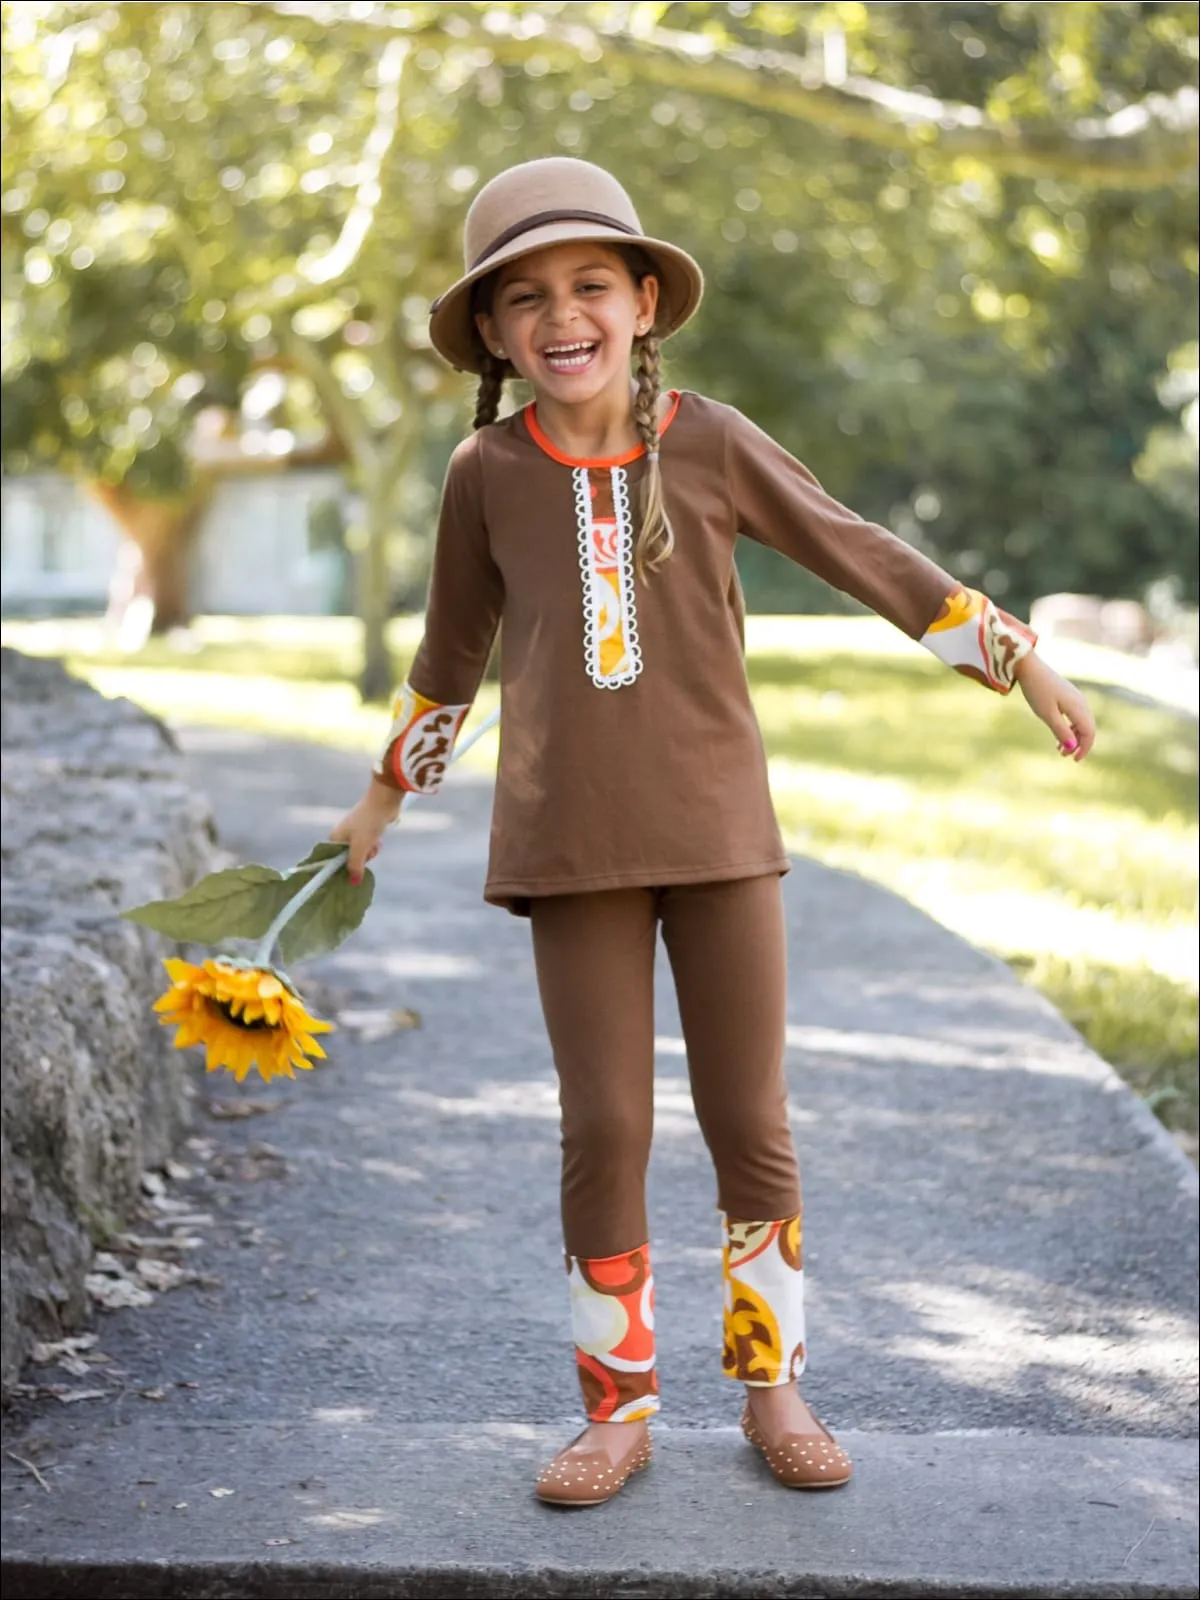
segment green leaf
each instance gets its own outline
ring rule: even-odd
[[[322,841],[313,847],[309,854],[291,870],[293,874],[303,872],[307,873],[313,870],[318,869],[335,856],[343,856],[348,858],[348,845],[328,841]]]
[[[368,868],[359,886],[352,885],[346,872],[338,872],[316,892],[312,899],[299,909],[281,932],[278,944],[279,958],[285,966],[331,951],[343,942],[361,923],[372,901],[375,879]]]
[[[251,864],[207,875],[176,899],[151,902],[122,912],[122,916],[176,940],[212,946],[231,938],[261,939],[284,904],[302,887],[302,882],[288,881],[274,869]]]

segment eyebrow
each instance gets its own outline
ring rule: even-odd
[[[604,261],[598,261],[593,263],[581,265],[572,272],[574,276],[584,273],[600,271],[618,271],[616,264]],[[517,275],[507,280],[502,286],[503,291],[517,284],[540,284],[545,281],[534,276],[521,276]]]

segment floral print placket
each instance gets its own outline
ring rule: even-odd
[[[599,689],[619,689],[633,684],[642,671],[642,655],[638,635],[633,547],[634,543],[628,479],[624,466],[593,468],[578,465],[572,469],[582,593],[585,667],[592,682]]]

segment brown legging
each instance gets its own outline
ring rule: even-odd
[[[644,1245],[648,1238],[644,1183],[652,1135],[654,1044],[653,971],[659,920],[673,972],[697,1117],[714,1162],[720,1208],[733,1220],[759,1220],[792,1217],[801,1210],[797,1163],[788,1121],[783,1060],[786,999],[786,954],[780,880],[774,875],[718,883],[594,892],[533,899],[531,906],[534,953],[543,1008],[559,1078],[562,1115],[562,1214],[566,1250],[585,1258],[609,1257]]]

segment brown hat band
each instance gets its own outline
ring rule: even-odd
[[[534,214],[503,230],[471,264],[468,270],[473,272],[483,263],[509,243],[523,234],[548,224],[563,221],[580,221],[608,227],[635,237],[640,236],[640,229],[606,214],[586,210],[572,209],[553,209]]]

